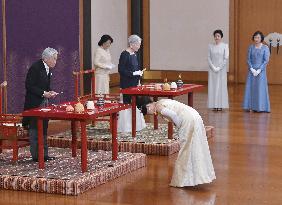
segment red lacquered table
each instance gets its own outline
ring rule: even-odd
[[[122,110],[130,108],[130,105],[123,104],[117,103],[107,103],[102,107],[98,108],[96,106],[94,110],[86,110],[82,113],[68,112],[65,111],[68,104],[74,105],[76,102],[68,102],[68,103],[42,108],[38,108],[24,111],[22,114],[24,116],[37,118],[38,132],[38,151],[39,169],[44,169],[45,165],[44,161],[43,136],[43,119],[66,120],[71,121],[72,139],[72,157],[77,157],[77,149],[76,122],[80,122],[81,130],[81,166],[82,172],[87,172],[87,144],[86,125],[88,120],[93,120],[98,117],[106,115],[111,115],[112,125],[112,130],[111,128],[112,136],[112,160],[117,160],[118,152],[117,129],[117,113]]]
[[[158,97],[168,97],[169,99],[173,99],[174,97],[186,94],[188,94],[188,105],[192,107],[193,107],[193,92],[198,90],[204,87],[203,85],[191,84],[184,84],[182,88],[180,88],[173,90],[166,91],[162,90],[158,90],[154,89],[154,84],[149,84],[145,85],[123,89],[120,92],[123,94],[131,95],[132,97],[132,104],[131,102],[132,108],[132,136],[136,138],[136,96],[141,96],[139,95],[148,96],[152,96],[154,99],[154,101],[158,101]],[[168,138],[172,140],[173,134],[173,126],[172,122],[168,122]],[[157,115],[154,115],[154,129],[158,129],[158,122]]]

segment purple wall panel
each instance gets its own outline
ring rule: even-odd
[[[55,91],[64,91],[64,94],[53,101],[54,104],[60,101],[65,101],[73,99],[74,85],[72,75],[72,70],[79,70],[79,0],[17,0],[8,0],[6,3],[7,43],[7,56],[8,88],[8,113],[17,113],[22,112],[23,108],[25,93],[25,89],[24,84],[27,71],[31,64],[41,58],[41,54],[44,48],[48,47],[52,47],[58,50],[59,54],[57,64],[53,71],[51,86]]]
[[[2,20],[3,20],[2,15],[2,9],[0,9],[0,83],[2,83],[4,78],[4,74],[3,61],[3,51],[2,53],[3,49],[3,40],[2,42],[3,37]]]

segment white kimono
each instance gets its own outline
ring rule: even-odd
[[[209,46],[208,57],[208,63],[210,68],[208,72],[208,108],[229,108],[228,96],[227,83],[227,64],[229,56],[229,51],[228,44],[223,43],[219,43],[218,45],[214,44],[210,44]],[[217,72],[215,71],[218,66],[221,69]]]
[[[216,178],[208,144],[205,128],[201,117],[197,111],[191,107],[177,101],[168,99],[163,99],[156,102],[159,103],[168,109],[175,112],[180,119],[180,124],[178,128],[178,134],[180,142],[180,150],[177,159],[175,163],[174,171],[170,185],[175,187],[194,186],[199,184],[210,183]]]

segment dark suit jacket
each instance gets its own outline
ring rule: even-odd
[[[29,69],[27,74],[25,84],[26,92],[25,99],[24,110],[27,110],[33,108],[39,107],[41,103],[42,103],[44,99],[43,95],[44,91],[50,91],[50,79],[51,73],[49,70],[49,75],[47,75],[45,66],[44,65],[42,60],[40,60],[36,62],[32,64],[32,65]],[[26,125],[28,122],[28,118],[24,118],[26,119],[23,119],[23,125]]]

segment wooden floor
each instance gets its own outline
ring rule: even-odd
[[[233,204],[235,205],[282,204],[282,103],[282,86],[270,86],[271,113],[247,113],[242,111],[241,106],[244,88],[242,84],[238,86],[229,86],[229,91],[230,107],[229,111],[219,112],[215,112],[211,111],[206,108],[207,96],[207,90],[196,94],[194,100],[195,108],[199,111],[203,118],[206,125],[213,125],[216,129],[216,137],[210,140],[209,143],[217,178],[213,183],[192,188],[173,188],[168,186],[172,173],[174,164],[177,154],[168,157],[164,156],[149,156],[147,167],[117,179],[104,185],[100,186],[77,197],[45,194],[39,194],[26,192],[8,191],[0,190],[0,204],[11,205],[21,204],[84,205],[88,204],[95,205],[107,205],[116,204],[125,205],[134,204],[147,205],[151,204],[160,205],[190,205],[226,205]],[[187,100],[186,96],[178,99],[183,102]]]

